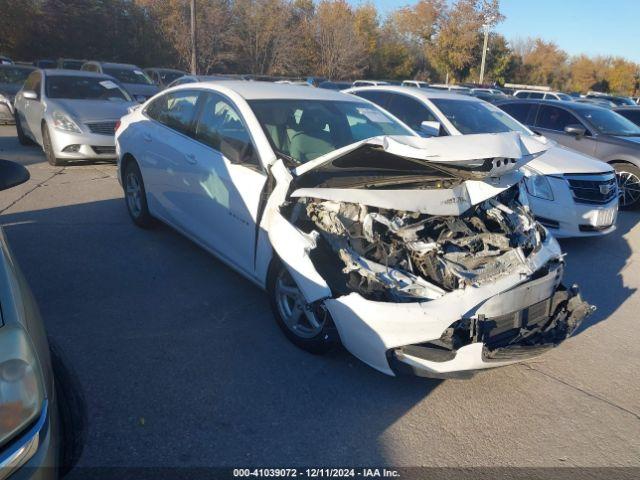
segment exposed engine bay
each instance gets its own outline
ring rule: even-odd
[[[294,208],[295,221],[303,230],[320,232],[317,241],[319,245],[315,265],[326,272],[328,258],[321,258],[329,248],[340,261],[340,273],[334,270],[330,276],[334,289],[355,291],[372,300],[397,302],[416,301],[438,298],[448,291],[472,285],[478,286],[496,279],[524,263],[527,257],[539,248],[546,232],[536,223],[528,209],[519,201],[520,191],[517,185],[473,207],[460,216],[438,216],[409,212],[388,210],[352,203],[304,199]]]
[[[418,375],[440,376],[509,364],[535,355],[558,344],[571,335],[594,308],[581,298],[577,287],[565,288],[562,284],[564,261],[559,245],[532,216],[518,167],[544,148],[528,137],[500,134],[475,137],[396,141],[385,139],[373,140],[299,168],[295,177],[281,173],[276,211],[269,224],[271,244],[302,290],[311,311],[323,312],[335,323],[343,345],[354,355],[380,371],[396,375],[406,370]]]

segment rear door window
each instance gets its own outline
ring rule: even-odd
[[[389,101],[390,94],[386,92],[365,90],[365,91],[353,92],[358,96],[366,99],[384,108],[385,108]]]
[[[498,106],[503,110],[520,122],[526,125],[533,125],[533,121],[535,117],[535,113],[537,109],[537,105],[533,103],[514,103],[503,104]]]

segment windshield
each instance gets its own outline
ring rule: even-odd
[[[10,67],[0,68],[0,83],[7,84],[22,84],[33,70],[28,68]]]
[[[636,136],[640,135],[640,128],[632,122],[615,112],[601,108],[579,110],[581,114],[592,123],[595,128],[601,133],[605,134],[623,136]]]
[[[133,84],[152,85],[153,83],[149,77],[143,72],[141,70],[128,68],[103,68],[104,73],[113,77],[123,83]]]
[[[475,101],[444,99],[439,99],[435,98],[430,100],[454,126],[461,134],[500,133],[514,131],[528,135],[532,134],[529,130],[507,114],[495,106],[485,103]]]
[[[293,100],[256,100],[248,102],[276,152],[300,163],[307,162],[332,151],[362,140],[381,135],[413,135],[412,133],[384,112],[369,103],[340,101],[292,99]]]
[[[118,101],[131,101],[130,96],[113,81],[105,78],[86,77],[76,76],[49,76],[46,80],[46,94],[48,98],[55,99],[99,100]]]

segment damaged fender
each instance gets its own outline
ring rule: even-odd
[[[279,207],[285,200],[287,192],[292,176],[280,159],[270,169],[276,180],[276,185],[267,203],[263,223],[266,228],[272,247],[291,274],[307,301],[311,303],[331,296],[331,291],[325,280],[318,273],[309,257],[309,251],[316,246],[314,236],[303,233],[282,216]]]

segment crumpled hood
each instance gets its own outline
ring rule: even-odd
[[[120,102],[100,100],[49,100],[48,109],[52,111],[61,110],[69,114],[81,123],[85,123],[95,121],[117,120],[128,113],[128,108],[136,103],[130,102]]]
[[[541,155],[530,162],[528,166],[534,169],[541,174],[546,175],[580,174],[591,173],[607,173],[613,171],[612,167],[605,162],[599,160],[571,149],[557,145],[552,147]]]
[[[471,207],[497,195],[521,181],[522,173],[519,168],[546,151],[552,144],[515,132],[507,133],[441,137],[425,139],[416,137],[378,137],[338,150],[299,167],[294,172],[297,176],[293,181],[292,198],[305,197],[360,204],[380,208],[416,212],[433,215],[460,215]]]
[[[551,143],[546,140],[523,135],[517,132],[507,132],[494,134],[478,134],[427,138],[408,136],[399,137],[385,136],[368,139],[331,152],[296,168],[294,173],[298,176],[315,169],[319,169],[356,150],[370,146],[378,147],[391,155],[438,164],[442,167],[458,172],[458,177],[467,179],[474,178],[497,177],[517,169],[537,157],[550,148]]]

